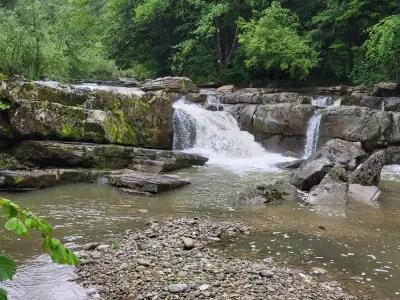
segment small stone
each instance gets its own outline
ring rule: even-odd
[[[186,277],[188,273],[185,271],[179,271],[177,275],[179,277]]]
[[[139,209],[136,211],[142,214],[146,214],[150,212],[146,209]]]
[[[268,278],[269,278],[273,277],[274,273],[271,271],[267,270],[263,270],[258,273],[263,277]]]
[[[184,245],[184,249],[186,250],[190,250],[194,248],[195,246],[195,241],[193,239],[186,237],[181,237],[181,239]]]
[[[318,267],[314,267],[311,269],[311,273],[315,275],[322,275],[327,273],[328,271],[326,269]]]
[[[200,291],[204,291],[210,288],[210,285],[206,284],[202,284],[204,285],[200,285],[199,288]]]
[[[220,281],[224,280],[225,278],[225,274],[223,273],[219,273],[216,275],[216,279]]]
[[[151,265],[150,262],[144,259],[138,259],[137,261],[138,265],[148,267]]]
[[[188,285],[186,284],[172,284],[168,286],[167,289],[170,293],[180,293],[186,291],[188,289]]]

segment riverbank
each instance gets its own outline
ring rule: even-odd
[[[358,299],[346,293],[337,282],[324,282],[317,277],[322,270],[317,270],[312,274],[296,269],[280,267],[269,257],[259,260],[251,260],[234,257],[223,251],[211,247],[219,241],[250,233],[251,228],[241,223],[231,222],[214,222],[196,219],[180,219],[157,222],[149,222],[144,230],[136,231],[129,231],[111,246],[94,246],[84,252],[81,265],[78,269],[79,280],[85,288],[95,288],[103,299],[249,299]]]

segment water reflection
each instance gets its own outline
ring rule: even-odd
[[[306,269],[313,267],[322,267],[328,270],[328,276],[343,280],[356,291],[370,292],[377,299],[396,299],[399,292],[400,268],[400,201],[398,197],[400,190],[400,182],[394,180],[393,174],[385,173],[381,184],[382,198],[380,209],[357,204],[350,206],[347,211],[347,217],[330,217],[318,215],[302,203],[289,202],[278,205],[243,207],[238,202],[239,195],[245,187],[259,183],[268,183],[279,178],[284,178],[289,175],[282,172],[249,173],[240,175],[216,167],[208,166],[177,172],[181,176],[189,178],[194,182],[189,187],[152,197],[126,195],[109,186],[81,184],[56,187],[50,189],[21,194],[2,194],[2,196],[15,200],[44,217],[55,226],[55,234],[71,246],[79,249],[78,245],[93,241],[111,243],[116,235],[128,229],[140,228],[149,217],[162,218],[188,216],[240,220],[250,223],[260,230],[247,238],[231,241],[227,244],[229,251],[242,255],[264,256],[271,255],[280,261],[294,265],[304,265]],[[46,275],[46,270],[53,271],[54,265],[41,261],[41,266],[32,263],[31,258],[41,252],[38,238],[34,236],[29,240],[21,240],[17,242],[1,241],[1,248],[11,253],[21,262],[30,259],[20,269],[20,278],[24,280],[16,280],[8,284],[13,299],[22,299],[40,279],[43,289],[54,290],[54,297],[47,294],[34,294],[28,299],[81,299],[81,290],[78,286],[66,288],[64,279],[67,273],[56,273],[50,281]],[[58,289],[63,290],[63,296],[59,296]]]

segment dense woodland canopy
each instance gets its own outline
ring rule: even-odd
[[[151,0],[0,0],[0,74],[21,74],[32,79],[46,78],[64,81],[72,81],[91,78],[108,79],[120,76],[134,76],[140,79],[173,74],[188,76],[199,82],[221,82],[247,83],[259,80],[289,80],[293,82],[336,82],[369,84],[378,81],[395,80],[400,81],[400,0]]]

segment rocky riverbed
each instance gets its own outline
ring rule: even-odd
[[[212,246],[223,239],[250,233],[251,228],[241,223],[223,222],[216,223],[208,220],[190,219],[180,219],[157,222],[153,221],[149,222],[146,228],[140,231],[129,231],[111,246],[90,244],[82,255],[82,262],[78,270],[79,279],[84,287],[96,289],[102,298],[107,299],[251,299],[358,299],[346,293],[337,282],[324,282],[319,277],[323,270],[314,270],[311,274],[304,271],[279,266],[269,257],[259,260],[250,260],[231,256],[227,253]]]

